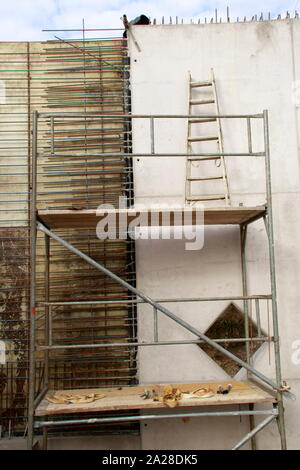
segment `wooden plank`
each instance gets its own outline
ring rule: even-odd
[[[150,208],[137,211],[133,209],[126,209],[108,210],[101,215],[97,214],[95,209],[73,210],[38,210],[39,220],[50,228],[95,228],[98,222],[109,216],[111,228],[118,227],[124,223],[125,228],[138,216],[140,216],[140,226],[175,226],[181,224],[177,221],[183,219],[183,209],[171,209],[170,212],[166,209],[156,209],[150,213]],[[204,225],[211,225],[241,224],[256,218],[262,217],[266,211],[265,206],[247,207],[240,206],[236,207],[204,207]],[[196,225],[200,210],[196,208],[191,207],[184,209],[184,213],[190,213],[192,218],[192,225]],[[151,225],[151,219],[155,221]],[[167,218],[170,213],[170,220]]]
[[[149,399],[143,399],[140,395],[144,393],[145,388],[152,389],[156,385],[142,385],[144,386],[117,388],[79,389],[73,390],[55,391],[56,395],[69,393],[73,395],[96,393],[105,395],[105,397],[91,403],[71,404],[55,404],[48,402],[45,397],[38,406],[35,413],[36,416],[41,416],[88,412],[94,412],[118,410],[150,409],[163,408],[167,408],[163,403]],[[173,386],[184,392],[191,392],[203,388],[209,388],[216,394],[209,398],[185,399],[180,400],[178,407],[206,406],[219,405],[228,405],[254,403],[275,403],[276,400],[272,394],[267,392],[251,382],[246,382],[233,381],[229,382],[208,382],[181,384],[173,384]],[[221,385],[225,388],[230,382],[232,385],[232,389],[229,394],[217,394],[216,392],[219,385]],[[49,391],[48,394],[53,394],[53,391]],[[159,384],[163,386],[167,384]]]

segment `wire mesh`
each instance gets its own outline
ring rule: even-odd
[[[82,113],[82,117],[68,121],[58,120],[54,123],[46,119],[40,123],[38,138],[38,151],[43,152],[73,153],[71,157],[50,155],[39,159],[37,208],[94,208],[105,202],[117,204],[119,197],[132,198],[132,173],[130,157],[109,159],[105,158],[105,152],[131,152],[130,120],[100,118],[95,122],[83,116],[86,111],[128,113],[129,78],[126,41],[122,39],[91,41],[83,39],[75,42],[54,41],[43,43],[2,43],[0,50],[1,95],[0,100],[0,192],[1,300],[0,339],[5,346],[5,364],[0,364],[0,415],[2,434],[17,435],[26,431],[28,387],[28,365],[30,256],[29,237],[31,141],[31,111],[73,111]],[[52,352],[49,357],[49,387],[55,389],[98,387],[110,385],[125,386],[136,382],[136,351],[130,346],[127,350],[79,350]],[[136,340],[135,306],[117,308],[113,306],[79,307],[58,308],[54,314],[53,337],[67,344],[75,340],[80,342],[103,341],[106,337],[115,340]],[[126,299],[131,296],[126,290],[106,279],[98,272],[52,241],[50,247],[50,268],[49,299],[53,301],[73,299],[95,300],[102,299]],[[132,241],[99,240],[91,230],[80,229],[58,232],[79,248],[131,282],[135,284],[134,247]],[[37,301],[45,301],[45,251],[44,236],[37,237]],[[36,394],[42,389],[45,379],[44,358],[41,353],[37,358]],[[45,342],[44,311],[41,307],[37,313],[37,344]],[[95,152],[104,154],[95,158],[90,154]],[[135,429],[133,424],[125,429]]]

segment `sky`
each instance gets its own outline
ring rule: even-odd
[[[168,23],[171,15],[175,23],[175,17],[183,18],[185,23],[190,23],[191,20],[204,22],[205,16],[209,19],[214,16],[217,7],[219,17],[226,18],[226,7],[229,6],[231,21],[235,21],[237,17],[250,19],[256,14],[260,16],[262,11],[266,18],[269,11],[272,18],[276,18],[278,14],[286,14],[287,9],[293,16],[296,9],[300,10],[300,0],[235,0],[141,0],[0,0],[0,41],[37,41],[54,39],[54,35],[64,38],[80,38],[82,33],[50,32],[42,32],[43,29],[80,29],[84,18],[85,28],[122,28],[121,16],[125,13],[130,20],[142,14],[155,18],[161,24],[161,17],[165,16],[165,23]],[[110,32],[87,32],[85,37],[103,37],[108,34],[112,36],[120,36],[121,31],[114,31]]]

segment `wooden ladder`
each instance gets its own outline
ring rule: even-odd
[[[226,168],[225,160],[223,155],[217,156],[193,156],[193,143],[216,142],[217,149],[208,153],[224,153],[221,123],[219,118],[188,118],[187,141],[187,154],[186,167],[185,204],[192,204],[198,201],[204,201],[223,200],[227,206],[231,205]],[[192,80],[190,72],[189,73],[189,92],[188,101],[189,105],[188,110],[189,115],[193,114],[194,107],[201,105],[202,109],[207,105],[214,105],[214,113],[206,112],[207,115],[219,115],[219,109],[215,79],[213,69],[211,69],[211,80],[198,82]],[[206,183],[213,181],[223,181],[221,194],[196,194],[192,187],[192,183],[199,182]],[[192,132],[193,125],[205,124],[203,123],[215,122],[214,130],[211,135],[202,135],[194,136]],[[203,174],[199,174],[199,168],[204,161],[215,160],[215,168],[219,168],[218,173],[214,175],[207,176]],[[211,88],[211,96],[207,96],[203,99],[193,99],[193,90],[196,88],[206,88]],[[197,174],[194,175],[193,168],[198,168]],[[201,150],[195,153],[206,153]],[[200,114],[198,111],[194,114]]]

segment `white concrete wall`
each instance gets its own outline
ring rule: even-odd
[[[211,66],[215,73],[221,114],[257,113],[269,109],[274,213],[274,221],[283,377],[288,380],[296,396],[300,388],[300,366],[292,363],[292,342],[300,338],[299,304],[300,254],[298,247],[300,216],[298,208],[300,201],[299,172],[299,111],[300,97],[296,103],[293,87],[300,78],[300,20],[294,20],[226,24],[146,26],[135,26],[132,31],[142,51],[140,53],[130,39],[132,98],[132,113],[185,114],[188,109],[188,70],[195,80],[208,80]],[[184,241],[137,241],[137,271],[138,287],[153,298],[234,295],[242,294],[238,227],[211,227],[205,231],[205,247],[199,251],[184,251]],[[184,424],[180,420],[153,422],[142,425],[142,444],[144,448],[229,448],[247,429],[247,420],[230,419],[221,420],[193,420]],[[227,377],[223,370],[195,346],[188,346],[157,348],[142,348],[139,356],[140,376],[142,382],[208,380],[220,380]],[[185,159],[141,159],[134,166],[136,202],[184,202]],[[264,203],[264,161],[257,156],[250,159],[228,159],[229,184],[234,206],[242,202],[249,205]],[[247,253],[250,294],[269,292],[268,262],[266,236],[262,221],[250,226]],[[210,325],[227,304],[222,302],[211,304],[170,305],[171,309],[203,331]],[[173,122],[156,125],[156,150],[186,152],[186,122]],[[286,420],[289,449],[299,449],[300,399],[296,402],[286,401]],[[224,126],[224,144],[227,151],[247,150],[245,128],[232,121]],[[145,121],[134,122],[134,148],[136,152],[150,150],[149,129]],[[266,428],[258,437],[259,448],[276,449],[279,444],[276,425]],[[190,336],[167,319],[160,318],[161,339],[186,338]],[[151,339],[152,314],[145,306],[147,312],[139,311],[139,336],[141,340]],[[269,365],[268,348],[262,348],[255,360],[255,366],[268,376],[274,377],[274,358]],[[261,148],[262,132],[254,125],[255,150]],[[267,306],[263,310],[263,328],[267,328]]]
[[[48,443],[47,450],[82,450],[84,451],[89,450],[140,450],[140,437],[135,435],[115,436],[105,436],[76,436],[72,437],[62,436],[48,438]],[[0,451],[11,450],[27,450],[27,438],[15,437],[11,439],[8,438],[0,439]],[[38,449],[42,449],[42,440],[38,438]]]

